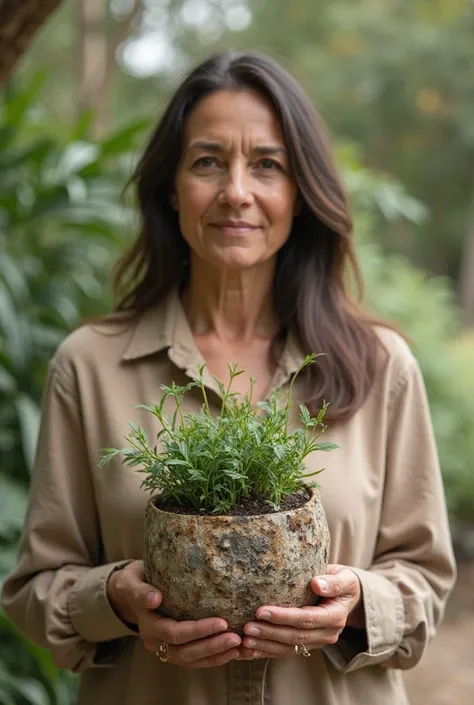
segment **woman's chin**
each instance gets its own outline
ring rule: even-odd
[[[215,266],[220,269],[225,269],[242,270],[249,269],[261,264],[267,260],[272,259],[272,255],[265,257],[260,253],[242,250],[238,251],[232,251],[221,252],[213,252],[206,256],[201,258],[207,262]]]

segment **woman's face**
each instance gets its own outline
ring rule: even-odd
[[[218,91],[203,99],[190,115],[186,123],[181,161],[177,171],[172,203],[178,211],[181,233],[197,257],[220,268],[245,269],[272,258],[288,239],[294,215],[296,198],[296,185],[289,170],[288,157],[278,119],[268,101],[256,92],[249,90],[236,91]]]

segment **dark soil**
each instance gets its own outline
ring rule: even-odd
[[[309,500],[310,496],[306,490],[297,490],[297,491],[282,498],[279,510],[276,510],[265,500],[261,498],[246,498],[241,504],[232,506],[223,516],[254,516],[292,510],[304,505]],[[204,509],[199,510],[185,505],[178,505],[170,501],[162,502],[158,497],[154,504],[161,510],[177,514],[207,516],[215,516],[211,511]]]

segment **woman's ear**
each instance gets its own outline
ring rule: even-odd
[[[178,200],[177,195],[175,191],[173,191],[170,196],[170,204],[173,209],[177,211],[178,211]]]

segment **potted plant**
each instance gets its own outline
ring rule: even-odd
[[[251,379],[250,392],[243,397],[231,390],[233,381],[243,371],[229,364],[230,379],[227,388],[216,378],[222,398],[220,413],[215,417],[211,414],[203,377],[204,365],[199,370],[198,379],[185,386],[162,386],[163,395],[160,401],[149,406],[135,405],[148,411],[158,419],[160,426],[156,444],[150,446],[145,429],[130,423],[129,446],[123,449],[105,449],[100,465],[117,456],[123,456],[123,462],[145,474],[142,486],[153,493],[145,512],[144,562],[147,581],[162,591],[161,613],[179,620],[218,616],[227,620],[229,630],[241,634],[245,623],[253,619],[256,608],[263,604],[298,606],[314,604],[316,599],[310,588],[311,577],[326,572],[330,541],[326,519],[316,483],[306,480],[322,471],[305,474],[304,460],[311,452],[332,450],[338,446],[318,441],[325,428],[323,421],[327,408],[326,402],[314,417],[304,404],[299,403],[301,427],[290,432],[289,421],[294,381],[301,370],[316,360],[316,354],[307,357],[291,380],[287,394],[275,391],[268,401],[252,405],[252,392],[256,380]],[[194,387],[200,387],[203,403],[201,412],[183,413],[182,398]],[[165,415],[165,403],[170,397],[175,402],[172,416]]]

